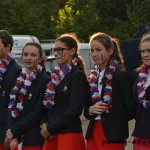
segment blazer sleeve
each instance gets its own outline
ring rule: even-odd
[[[116,81],[118,84],[119,88],[124,100],[125,105],[127,112],[128,120],[130,120],[134,118],[135,118],[136,110],[136,103],[133,96],[132,87],[132,82],[131,77],[129,73],[125,71],[123,71],[119,73],[117,79],[116,77]]]
[[[90,94],[89,94],[88,95],[88,96],[85,102],[84,113],[84,115],[86,119],[90,119],[95,118],[96,115],[92,114],[89,113],[89,110],[90,106],[94,105],[94,103],[92,102]],[[88,93],[90,93],[90,87],[89,85],[88,92]]]
[[[80,71],[75,71],[72,76],[71,81],[71,89],[69,99],[69,106],[67,110],[63,112],[63,113],[53,120],[53,122],[49,123],[47,127],[50,133],[51,134],[55,134],[61,130],[63,128],[67,126],[71,122],[77,118],[82,114],[83,108],[85,104],[86,98],[87,100],[88,90],[88,84],[87,79],[84,73]]]

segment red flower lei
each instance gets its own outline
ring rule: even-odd
[[[142,64],[141,68],[142,67],[140,74],[139,72],[139,74],[137,86],[138,90],[137,93],[138,91],[138,97],[139,101],[143,106],[145,108],[148,110],[150,110],[150,100],[147,100],[146,98],[145,87],[144,86],[147,80],[148,75],[148,71],[150,68],[147,66],[143,64]]]
[[[54,98],[55,100],[55,89],[64,78],[72,69],[73,68],[75,68],[79,60],[77,56],[77,58],[74,58],[72,61],[72,65],[68,64],[64,67],[63,68],[60,64],[59,67],[55,67],[54,71],[52,73],[50,79],[51,77],[51,81],[47,84],[47,87],[45,95],[43,101],[44,106],[49,109],[53,108],[52,107],[55,103]]]
[[[104,87],[104,91],[103,95],[104,93],[103,100],[102,97],[100,97],[97,83],[98,79],[98,71],[96,70],[91,70],[90,72],[89,81],[88,79],[89,82],[91,94],[92,100],[95,104],[96,103],[100,101],[102,101],[106,103],[107,103],[108,107],[108,109],[111,109],[112,107],[112,82],[113,76],[115,72],[117,64],[117,62],[113,60],[111,60],[110,64],[105,73],[105,75],[104,75],[106,80],[104,81],[105,89]]]

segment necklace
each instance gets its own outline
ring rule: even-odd
[[[78,62],[78,60],[79,59],[75,58],[72,60],[72,64],[70,65],[71,64],[67,64],[67,65],[63,67],[60,64],[57,68],[56,66],[54,70],[52,73],[50,79],[51,77],[51,81],[47,84],[47,87],[45,95],[43,101],[44,106],[49,109],[53,108],[52,107],[55,103],[55,89],[64,78],[72,69],[73,68],[75,68]]]
[[[0,61],[0,90],[1,88],[1,87],[4,75],[8,67],[8,66],[13,59],[14,61],[14,57],[12,57],[9,53],[6,58]]]
[[[26,68],[23,68],[22,71],[17,79],[16,84],[12,90],[11,89],[10,98],[11,101],[8,106],[8,110],[11,111],[11,116],[15,118],[19,116],[20,112],[23,110],[23,106],[24,98],[28,91],[28,89],[31,85],[33,80],[35,80],[38,74],[41,74],[42,70],[42,68],[39,64],[36,69],[28,75],[26,71]],[[17,98],[18,96],[18,100],[17,102]]]
[[[146,100],[146,96],[145,87],[144,86],[147,80],[148,75],[148,71],[150,68],[147,66],[143,64],[142,63],[142,68],[140,73],[139,74],[137,86],[138,91],[137,89],[138,95],[138,99],[141,105],[142,103],[143,107],[147,109],[148,110],[150,110],[150,101],[148,100]]]
[[[96,103],[100,101],[101,101],[105,102],[108,106],[108,109],[111,109],[112,107],[112,82],[113,76],[115,72],[117,64],[117,62],[113,60],[111,60],[109,67],[106,69],[104,77],[105,77],[105,79],[104,83],[105,87],[103,91],[103,97],[101,97],[99,93],[97,81],[98,81],[98,71],[96,70],[92,70],[91,69],[89,78],[88,82],[89,80],[90,89],[92,100],[95,104]]]

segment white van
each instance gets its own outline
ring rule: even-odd
[[[35,42],[40,43],[38,39],[37,38],[37,37],[29,35],[12,35],[13,39],[13,43],[12,52],[14,52],[17,56],[17,57],[21,56],[21,53],[24,46],[29,42]]]
[[[87,43],[80,43],[80,48],[79,55],[81,55],[85,63],[86,70],[87,72],[86,71],[87,75],[88,75],[91,68],[93,68],[94,65],[92,63],[90,59],[89,52],[89,44]],[[51,48],[54,48],[54,43],[41,43],[41,46],[44,52],[47,57],[47,62],[46,62],[47,64],[45,65],[49,66],[50,70],[55,69],[53,68],[57,65],[55,61],[55,58],[51,51]]]
[[[23,63],[21,57],[22,50],[25,45],[30,42],[35,42],[40,44],[39,39],[38,41],[37,37],[30,35],[12,35],[13,39],[13,44],[12,51],[15,55],[15,58],[18,64],[19,63],[22,67],[23,65]]]

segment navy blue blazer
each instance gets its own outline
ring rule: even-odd
[[[118,68],[115,73],[112,82],[112,102],[113,108],[109,110],[109,113],[102,113],[101,116],[102,126],[107,139],[107,140],[114,141],[126,140],[128,137],[128,121],[134,118],[136,110],[136,105],[133,99],[132,90],[131,77],[128,72],[124,71],[123,71]],[[90,119],[89,125],[86,134],[86,139],[88,139],[93,128],[93,124],[95,120],[96,115],[90,115],[89,112],[89,108],[91,105],[95,105],[91,101],[91,100],[86,102],[86,106],[84,112],[84,116],[88,119]],[[101,96],[103,96],[104,84],[102,88]]]
[[[15,60],[13,60],[8,66],[8,67],[4,75],[0,91],[0,142],[3,142],[6,134],[6,121],[8,108],[9,98],[9,94],[12,87],[14,86],[16,79],[18,76],[21,70],[21,67],[17,64]]]
[[[133,93],[135,100],[136,98],[137,108],[136,118],[135,127],[132,135],[137,137],[146,138],[150,138],[150,119],[149,121],[150,117],[150,110],[145,109],[142,105],[142,104],[139,103],[137,91],[137,80],[139,72],[135,71],[134,71],[132,75],[134,84],[133,89]],[[145,93],[146,91],[146,99],[149,100],[150,100],[150,85],[146,88]]]
[[[23,109],[21,112],[19,117],[15,118],[12,118],[9,114],[8,121],[8,125],[12,132],[15,138],[16,137],[20,137],[22,134],[23,136],[23,145],[27,146],[31,146],[42,145],[44,141],[43,137],[40,134],[40,126],[41,120],[45,111],[45,109],[43,103],[43,98],[45,93],[46,85],[49,81],[49,77],[43,73],[37,76],[37,77],[32,83],[28,90],[27,94],[25,95],[25,99],[23,105]]]
[[[80,116],[82,113],[83,109],[85,105],[85,101],[86,101],[89,94],[90,94],[88,88],[89,88],[86,76],[79,68],[75,68],[77,69],[73,69],[70,73],[69,72],[66,76],[62,81],[57,87],[56,89],[55,100],[55,104],[52,109],[53,110],[49,111],[48,118],[49,120],[48,125],[48,129],[51,135],[52,134],[73,133],[82,133],[82,127],[81,123]]]

